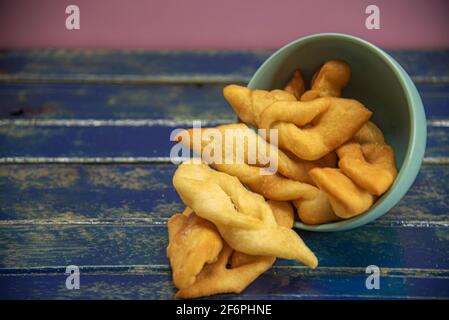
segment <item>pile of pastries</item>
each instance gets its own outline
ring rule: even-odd
[[[351,70],[346,61],[330,60],[323,64],[312,78],[310,89],[306,90],[300,70],[296,70],[283,90],[254,90],[238,85],[227,85],[223,91],[224,97],[242,122],[210,128],[190,129],[179,140],[202,157],[188,160],[180,165],[174,175],[173,184],[186,208],[184,212],[175,214],[168,221],[169,242],[167,250],[178,298],[192,298],[222,293],[239,293],[259,276],[271,267],[276,258],[293,259],[315,269],[319,261],[293,229],[295,212],[301,222],[313,225],[348,219],[366,212],[382,194],[388,190],[397,175],[393,149],[385,141],[382,131],[370,120],[372,112],[358,100],[341,98],[342,91],[350,80]],[[247,138],[240,150],[216,138],[218,133],[227,140],[242,135]],[[247,125],[263,130],[267,134],[261,135]],[[276,171],[268,172],[274,162]]]

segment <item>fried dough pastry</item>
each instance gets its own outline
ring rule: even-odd
[[[180,214],[174,214],[168,221],[168,226],[169,244],[167,248],[167,255],[172,269],[174,285],[178,288],[184,288],[192,285],[195,281],[196,277],[201,271],[205,264],[215,262],[223,246],[223,242],[215,226],[206,220],[199,217],[194,213],[191,213],[187,216]]]
[[[337,153],[340,159],[339,164],[342,173],[351,179],[357,186],[375,195],[380,195],[386,191],[395,179],[397,173],[394,161],[394,153],[391,147],[385,144],[383,133],[373,122],[368,121],[357,131],[351,140],[337,149]],[[303,94],[301,101],[309,101],[321,97],[327,96],[340,97],[341,91],[347,84],[350,78],[350,68],[348,64],[342,61],[332,60],[325,63],[315,74],[312,80],[312,89]],[[303,214],[299,217],[305,222],[311,224],[318,224],[331,221],[333,213],[323,209],[330,203],[325,201],[325,194],[321,197],[305,201],[301,199],[297,200],[295,204],[302,204],[302,206],[308,208],[307,204],[315,206],[319,203],[321,210],[314,210],[321,214],[315,215],[307,215],[308,210],[302,210]],[[328,189],[332,181],[328,181]],[[347,203],[345,208],[349,208]],[[341,216],[343,212],[339,212]],[[298,208],[298,213],[301,212]]]
[[[223,95],[241,120],[246,123],[255,126],[259,123],[259,118],[266,107],[277,101],[296,101],[296,97],[292,94],[283,90],[274,90],[270,91],[262,90],[251,90],[246,87],[232,84],[227,86],[223,90]]]
[[[284,227],[288,228],[292,228],[294,223],[294,215],[292,207],[289,202],[281,201],[277,201],[269,200],[267,202],[271,208],[277,224]],[[268,257],[261,256],[257,256],[249,255],[236,251],[233,252],[231,259],[231,267],[234,268],[254,261],[260,259],[265,259]],[[275,259],[274,257],[270,257],[274,263]]]
[[[313,190],[313,186],[309,184],[285,178],[278,174],[271,174],[261,175],[259,168],[253,166],[245,165],[223,164],[225,165],[214,165],[217,169],[228,174],[239,178],[240,181],[246,185],[253,191],[264,196],[265,198],[275,200],[286,201],[301,198],[309,198]]]
[[[308,174],[310,170],[316,167],[337,167],[337,154],[333,151],[327,154],[321,158],[313,161],[305,160],[299,158],[289,152],[278,149],[278,171],[284,176],[294,180],[314,185],[313,181]]]
[[[189,216],[192,212],[193,214],[193,210],[191,208],[187,207],[183,210],[182,215],[187,216]]]
[[[308,175],[308,171],[314,167],[333,166],[336,162],[336,154],[330,154],[317,161],[292,160],[286,154],[272,146],[244,124],[230,124],[212,128],[188,129],[188,142],[183,139],[182,143],[188,143],[195,153],[202,155],[203,160],[218,170],[237,177],[252,190],[269,199],[278,200],[294,200],[300,198],[307,198],[313,188],[310,184],[303,183],[300,181],[311,183],[312,179]],[[276,161],[279,173],[269,174],[262,174],[262,165],[266,165],[271,161]],[[239,134],[245,145],[239,154],[236,149],[236,141]],[[199,130],[200,143],[194,143],[194,130]],[[214,137],[219,133],[219,137],[223,137],[223,141]],[[249,164],[249,158],[253,159],[254,164]],[[225,135],[227,129],[233,135]],[[227,156],[231,161],[225,162]],[[226,139],[232,139],[230,144]]]
[[[294,72],[294,73],[292,77],[284,89],[286,91],[292,94],[296,97],[297,100],[300,100],[305,90],[304,81],[301,73],[299,69]]]
[[[393,182],[397,175],[397,171],[394,158],[394,152],[392,148],[385,143],[383,134],[379,128],[372,122],[367,122],[359,131],[352,140],[337,149],[337,153],[340,159],[339,166],[343,173],[353,180],[357,185],[373,194],[378,196],[386,192]]]
[[[293,230],[277,225],[272,210],[263,197],[246,189],[237,178],[221,172],[214,171],[203,163],[198,164],[190,160],[180,165],[175,173],[173,183],[184,204],[189,207],[199,216],[214,223],[223,238],[234,250],[251,255],[271,256],[297,260],[312,268],[316,267],[318,262],[316,257]]]
[[[263,111],[260,117],[259,128],[266,129],[278,129],[279,147],[290,151],[298,157],[307,160],[316,160],[324,156],[347,141],[368,121],[372,113],[360,103],[357,100],[331,97],[324,97],[305,102],[299,102],[281,101],[273,103]]]
[[[194,283],[190,286],[177,291],[176,298],[194,298],[223,293],[240,293],[250,284],[262,274],[270,268],[275,261],[275,257],[249,255],[233,250],[225,244],[225,246],[221,252],[217,261],[204,267]],[[286,202],[269,201],[268,203],[273,210],[273,214],[278,225],[288,228],[293,227],[293,212],[291,206]]]
[[[176,293],[175,297],[183,299],[200,297],[222,293],[240,293],[251,283],[271,267],[274,258],[270,257],[265,257],[235,268],[228,269],[227,266],[233,250],[229,245],[225,244],[223,249],[220,253],[216,262],[205,265],[194,284],[188,287],[181,289]]]
[[[341,60],[330,60],[325,63],[313,76],[310,90],[306,91],[300,98],[301,101],[309,101],[321,97],[331,96],[334,97],[340,97],[342,89],[348,84],[351,74],[350,66],[345,62]]]
[[[372,121],[368,121],[368,122],[364,124],[360,130],[355,134],[352,140],[360,144],[375,143],[380,144],[384,144],[385,142],[384,136],[382,132]]]
[[[373,195],[357,186],[352,180],[342,173],[340,169],[328,168],[314,168],[309,173],[317,185],[328,197],[333,210],[338,217],[345,219],[347,219],[362,213],[372,206],[375,197]]]
[[[315,196],[308,199],[298,199],[293,202],[297,210],[298,216],[303,223],[311,225],[316,225],[336,221],[341,219],[335,214],[329,199],[325,193],[321,190],[317,188]]]

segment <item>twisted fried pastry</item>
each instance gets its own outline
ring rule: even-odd
[[[205,264],[215,262],[223,247],[223,243],[218,231],[214,225],[206,220],[199,217],[191,212],[188,216],[181,214],[174,214],[168,221],[168,226],[169,244],[167,248],[167,256],[169,259],[172,270],[174,285],[178,288],[184,288],[192,285],[195,281],[196,277],[201,271]]]
[[[229,124],[213,128],[189,129],[187,139],[183,138],[182,142],[188,144],[196,154],[202,154],[202,159],[218,170],[237,177],[252,190],[269,199],[278,200],[293,200],[306,197],[314,188],[310,185],[302,182],[313,183],[307,172],[314,167],[335,166],[336,156],[332,153],[317,161],[292,160],[286,154],[270,145],[252,130],[243,124]],[[269,174],[261,174],[265,170],[262,165],[266,166],[271,160],[276,162],[279,173]],[[240,154],[236,151],[236,144],[239,134],[244,144]],[[195,135],[193,130],[198,130],[199,143],[194,143]],[[231,163],[225,163],[228,154]],[[254,164],[249,164],[249,159],[253,159]],[[227,139],[232,139],[230,144]],[[226,134],[226,131],[233,134]]]
[[[331,204],[327,195],[320,189],[316,188],[314,196],[309,198],[299,199],[292,201],[297,209],[298,216],[303,223],[311,225],[317,225],[321,224],[340,220],[340,218],[335,214]]]
[[[286,91],[292,94],[296,97],[297,100],[300,100],[305,90],[304,81],[301,73],[299,69],[294,72],[294,73],[292,77],[289,81],[284,89],[284,91]]]
[[[351,74],[350,66],[345,62],[341,60],[329,60],[315,73],[312,79],[311,89],[305,92],[300,99],[302,101],[309,101],[321,97],[331,96],[334,97],[340,97],[342,89],[348,84]]]
[[[205,266],[194,283],[190,286],[179,290],[176,295],[177,298],[193,298],[223,293],[240,293],[259,276],[270,268],[275,261],[276,257],[248,255],[237,251],[233,251],[229,246],[225,245],[217,261],[217,262]],[[293,225],[293,212],[291,206],[285,202],[267,201],[272,210],[277,224],[290,229]]]
[[[373,195],[354,184],[352,180],[342,173],[340,169],[330,168],[314,168],[309,173],[319,188],[327,195],[333,210],[338,217],[345,219],[347,219],[362,213],[372,206],[375,197]]]
[[[383,134],[377,126],[369,121],[354,137],[351,141],[337,149],[337,153],[340,159],[339,166],[343,173],[354,181],[360,187],[368,191],[372,194],[379,196],[387,191],[393,182],[397,175],[397,171],[394,158],[394,152],[392,148],[384,142]]]
[[[365,212],[375,199],[360,189],[366,190],[375,195],[379,195],[387,189],[394,179],[395,175],[395,169],[392,149],[384,144],[384,138],[380,129],[373,123],[368,121],[357,131],[352,139],[338,148],[337,153],[340,159],[339,164],[341,171],[330,171],[320,170],[314,171],[315,179],[319,180],[324,189],[322,196],[312,201],[313,205],[321,198],[323,206],[331,204],[331,210],[336,212],[340,217],[350,217]],[[301,101],[309,101],[319,97],[330,96],[337,97],[341,96],[341,91],[347,84],[350,78],[350,70],[349,65],[342,61],[332,60],[327,62],[316,72],[312,81],[312,89],[308,91],[301,97]],[[326,222],[326,218],[332,219],[332,215],[321,217],[318,221],[322,220]],[[303,218],[311,222],[317,222],[309,219],[316,216],[307,217],[303,213]],[[342,188],[347,191],[343,193],[334,192]],[[323,201],[327,193],[331,201]],[[338,177],[335,181],[327,177],[331,176]],[[346,179],[342,176],[344,174],[353,181]],[[320,213],[327,212],[321,209]]]
[[[259,128],[266,129],[278,129],[278,144],[283,149],[289,150],[299,158],[307,160],[315,160],[324,156],[347,141],[368,121],[372,113],[356,100],[330,97],[324,97],[305,102],[291,102],[281,101],[273,103],[263,111],[260,117]]]
[[[194,211],[199,216],[214,223],[227,243],[235,250],[251,255],[273,256],[300,261],[310,267],[315,268],[318,262],[316,257],[293,230],[277,225],[270,206],[266,203],[263,197],[248,190],[242,185],[238,179],[227,174],[215,171],[203,163],[197,164],[190,160],[180,165],[175,173],[173,180],[174,185],[184,203]]]
[[[259,122],[259,117],[266,107],[277,101],[296,101],[295,96],[287,91],[279,90],[265,91],[267,90],[251,90],[246,87],[232,84],[227,86],[223,90],[223,94],[225,98],[242,121],[253,126],[257,126]]]

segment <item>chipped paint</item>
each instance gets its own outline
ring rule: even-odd
[[[168,188],[169,186],[154,177],[154,173],[158,172],[157,167],[148,169],[137,168],[124,171],[120,171],[113,167],[88,167],[87,172],[89,183],[95,186],[136,190],[146,189],[147,190],[162,190]]]
[[[30,188],[40,189],[67,188],[75,184],[79,177],[79,173],[76,168],[50,167],[42,168],[44,167],[29,169],[31,168],[15,168],[15,169],[4,167],[0,167],[0,177],[6,177],[10,182],[15,184],[15,186],[22,190]]]

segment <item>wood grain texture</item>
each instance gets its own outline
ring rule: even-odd
[[[445,276],[431,276],[427,277],[403,275],[386,275],[381,277],[381,290],[368,290],[364,287],[366,276],[362,270],[349,274],[341,270],[325,275],[319,272],[311,273],[299,271],[295,272],[273,268],[248,287],[241,295],[219,295],[211,298],[216,299],[344,299],[397,299],[412,298],[441,299],[448,298],[449,277]],[[144,299],[172,299],[175,291],[167,272],[161,272],[154,274],[130,273],[108,274],[85,274],[81,270],[80,290],[67,290],[65,286],[66,277],[63,271],[58,274],[40,274],[0,275],[0,299]],[[296,293],[291,293],[293,287]]]
[[[167,265],[166,251],[167,241],[167,230],[165,226],[157,226],[97,225],[20,225],[0,226],[0,267],[8,270],[14,268],[26,269],[36,267],[57,266],[61,267],[70,265],[85,266],[126,265]],[[325,233],[299,232],[302,238],[318,257],[321,267],[356,267],[365,268],[370,265],[376,265],[382,268],[449,269],[449,258],[447,254],[449,246],[449,229],[445,227],[410,228],[370,225],[349,232]],[[280,259],[275,264],[287,266],[298,266],[297,262]]]
[[[247,82],[258,67],[273,51],[268,50],[250,51],[215,51],[211,50],[195,51],[153,51],[131,50],[70,50],[38,49],[36,50],[6,50],[0,51],[0,80],[5,81],[17,80],[22,81],[69,81],[84,82],[88,81],[121,83],[131,81],[144,83],[158,81],[171,78],[180,81],[187,78],[191,81],[197,78],[198,82],[220,82],[235,81]],[[410,50],[393,50],[387,52],[393,56],[405,69],[410,75],[420,82],[431,82],[436,78],[446,79],[449,74],[449,50],[428,50],[424,51]]]
[[[189,120],[195,119],[210,120],[226,119],[235,121],[235,114],[224,99],[222,93],[223,84],[187,85],[169,85],[155,84],[143,86],[124,84],[119,86],[115,85],[95,84],[67,84],[53,83],[36,84],[2,83],[0,87],[0,117],[7,119],[112,119],[156,119]],[[417,87],[423,100],[427,117],[431,119],[438,118],[448,118],[449,112],[449,84],[419,84]]]
[[[183,210],[183,205],[172,185],[172,179],[176,166],[170,165],[11,165],[1,165],[0,170],[0,224],[27,222],[31,224],[40,224],[89,223],[91,218],[98,222],[161,225],[175,212]],[[371,224],[380,226],[408,226],[445,225],[449,226],[449,201],[448,194],[449,166],[429,165],[423,166],[413,186],[404,198],[387,214]]]
[[[222,96],[223,85],[160,85],[156,84],[145,86],[128,85],[76,84],[0,84],[0,117],[14,119],[32,118],[41,119],[69,119],[73,118],[84,119],[121,119],[125,118],[138,119],[142,118],[179,120],[190,119],[198,119],[209,120],[226,119],[235,121],[236,117]]]
[[[167,242],[166,220],[174,212],[182,210],[183,206],[171,183],[175,166],[158,164],[143,165],[135,161],[139,157],[149,163],[166,159],[172,144],[167,138],[174,127],[188,127],[191,120],[200,118],[212,125],[235,121],[235,116],[221,96],[222,85],[232,82],[245,83],[272,51],[159,51],[55,50],[2,50],[0,54],[0,157],[78,157],[82,160],[108,157],[130,159],[133,164],[87,165],[0,165],[0,299],[171,299],[174,294],[165,249]],[[449,159],[449,50],[411,51],[390,51],[413,78],[423,99],[429,121],[427,161],[435,164],[423,166],[414,185],[403,199],[387,214],[370,224],[352,231],[327,234],[301,232],[301,236],[316,253],[321,267],[312,271],[291,261],[280,260],[241,295],[222,295],[214,298],[229,299],[358,299],[449,298],[449,201],[448,197]],[[365,290],[365,266],[376,264],[382,269],[381,290]],[[65,288],[65,266],[70,264],[81,266],[81,290],[70,291]]]
[[[0,125],[0,157],[113,157],[169,157],[171,148],[176,144],[170,140],[171,133],[176,129],[192,127],[192,124],[188,125],[184,123],[164,125],[160,125],[156,123],[156,125],[130,126],[118,126],[112,125],[98,126],[44,126]],[[429,126],[426,152],[425,157],[449,157],[449,126],[443,126],[439,127]],[[212,126],[228,122],[219,122],[207,124]]]
[[[37,225],[31,220],[22,221],[17,225],[5,225],[0,228],[0,278],[2,298],[42,298],[60,299],[83,298],[112,299],[168,299],[173,297],[174,291],[170,278],[165,253],[167,235],[165,226],[155,226],[152,220],[138,221],[138,225],[124,224],[120,219],[126,220],[128,212],[119,209],[105,221],[90,221],[73,214],[55,217],[49,225]],[[224,299],[292,299],[341,298],[362,299],[375,298],[438,298],[447,297],[447,286],[449,262],[446,254],[449,247],[448,227],[426,227],[418,229],[404,226],[396,227],[374,223],[354,231],[330,234],[301,233],[302,237],[318,255],[322,267],[312,272],[286,260],[278,260],[276,267],[259,279],[241,295],[217,296]],[[72,184],[88,177],[89,183],[81,188],[90,191],[96,187],[107,188],[102,192],[113,197],[122,194],[125,198],[118,198],[118,203],[129,200],[125,190],[135,193],[154,190],[151,181],[162,181],[161,171],[149,166],[150,174],[138,170],[133,166],[126,166],[123,171],[117,172],[117,167],[91,166],[92,173],[84,166],[79,167],[88,172],[77,179],[73,169],[56,166],[49,168],[15,167],[5,166],[9,185],[21,184],[22,197],[27,198],[28,189],[39,189],[47,193],[62,189],[62,194],[76,193],[79,189]],[[76,264],[82,266],[82,289],[78,291],[67,291],[64,287],[63,265]],[[382,277],[382,291],[369,291],[363,288],[366,277],[363,270],[368,264],[376,264],[387,271]],[[171,176],[173,169],[166,166],[167,176]],[[118,188],[120,193],[110,194],[110,189]],[[85,199],[77,198],[74,203],[86,203]],[[90,196],[98,201],[98,191]],[[388,216],[397,218],[393,210]],[[429,165],[430,170],[442,167]],[[93,209],[97,216],[102,216],[97,209]],[[66,199],[61,199],[62,203],[71,203]],[[25,174],[28,169],[35,173]],[[433,193],[426,189],[427,196]],[[432,174],[442,176],[437,171]],[[416,216],[423,221],[424,216]],[[421,188],[427,189],[424,182]]]

